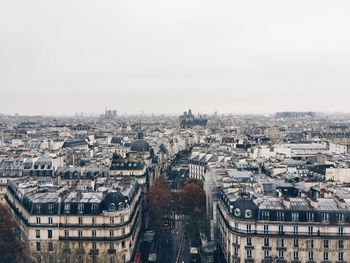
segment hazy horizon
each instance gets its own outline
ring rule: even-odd
[[[102,114],[106,108],[115,109],[121,114],[165,114],[177,115],[190,108],[197,113],[270,114],[281,111],[350,112],[348,105],[350,94],[350,1],[315,0],[305,1],[256,0],[244,1],[189,1],[181,0],[174,2],[161,0],[139,1],[58,1],[14,1],[3,1],[0,12],[0,114],[70,116],[78,112]]]

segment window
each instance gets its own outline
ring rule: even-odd
[[[308,255],[309,259],[309,260],[313,260],[314,259],[314,255],[313,251],[309,251]]]
[[[329,218],[329,214],[327,213],[322,213],[322,221],[324,222],[328,222]]]
[[[323,247],[325,248],[329,248],[329,240],[323,240]]]
[[[69,230],[64,230],[64,235],[65,237],[69,237]]]
[[[247,246],[252,246],[252,241],[250,237],[248,237],[247,240]]]
[[[40,217],[36,217],[36,222],[37,224],[41,224],[41,218]]]
[[[278,229],[279,234],[283,234],[284,232],[283,226],[281,224]]]
[[[298,226],[293,226],[293,233],[294,235],[298,235]]]
[[[38,214],[41,214],[41,208],[42,208],[41,204],[37,204],[36,206],[36,210]]]
[[[328,260],[329,258],[329,253],[328,252],[324,252],[323,254],[323,258],[324,260]]]
[[[251,218],[252,214],[251,210],[246,210],[245,213],[245,218]]]
[[[78,217],[78,224],[81,225],[83,224],[83,218],[82,217]]]
[[[298,251],[294,251],[293,254],[293,256],[294,260],[298,260],[299,259],[299,255]]]
[[[269,246],[269,239],[268,238],[264,238],[264,246]]]
[[[92,230],[92,237],[96,237],[96,230]]]
[[[48,249],[50,252],[53,251],[53,243],[52,242],[48,242]]]
[[[110,230],[110,237],[114,237],[114,230]]]
[[[279,250],[279,258],[282,259],[284,258],[284,251],[283,250]]]
[[[344,221],[344,214],[340,213],[338,213],[337,216],[337,220],[339,223],[343,223]]]
[[[52,230],[48,230],[48,238],[52,238]]]
[[[269,250],[264,250],[264,258],[269,258],[270,255]]]
[[[41,251],[41,243],[40,242],[36,242],[36,251]]]
[[[313,228],[314,227],[310,226],[308,228],[308,233],[309,235],[313,235]]]
[[[80,242],[78,244],[79,249],[82,250],[83,248],[83,244],[84,243]]]
[[[49,204],[48,207],[48,211],[51,215],[53,212],[54,205],[53,204]]]
[[[120,222],[123,223],[124,223],[124,216],[121,216],[120,218]]]
[[[93,250],[96,250],[97,249],[97,245],[96,242],[93,242],[92,245]]]
[[[110,224],[114,224],[114,218],[112,217],[110,217]]]
[[[308,240],[307,243],[307,247],[310,248],[314,248],[314,240]]]
[[[83,231],[82,230],[78,230],[78,235],[79,237],[83,237]]]
[[[268,234],[269,232],[269,226],[268,225],[264,225],[264,234]]]
[[[239,208],[236,208],[234,211],[234,215],[238,217],[241,216],[241,212]]]
[[[64,209],[65,213],[68,214],[70,213],[70,204],[65,204]]]
[[[84,204],[83,203],[79,203],[78,206],[78,211],[79,213],[83,213],[84,211]]]
[[[297,222],[299,221],[299,213],[295,212],[292,212],[292,221]]]
[[[40,238],[40,230],[36,230],[36,238]]]
[[[121,234],[124,235],[125,235],[125,228],[122,228],[121,230]]]
[[[251,249],[247,249],[246,254],[247,254],[247,258],[252,258],[252,250]]]
[[[339,249],[343,249],[344,247],[344,240],[338,240],[338,247]]]
[[[234,255],[237,256],[238,256],[239,251],[238,247],[234,247]]]
[[[92,217],[92,225],[96,225],[96,217]]]
[[[238,231],[239,228],[238,223],[235,223],[234,228],[234,230]]]
[[[339,261],[343,261],[344,259],[344,253],[343,252],[339,252],[338,255],[338,259]]]
[[[48,223],[51,224],[53,224],[53,220],[52,217],[49,217],[48,219]]]
[[[122,241],[121,246],[122,244],[122,248],[125,248],[126,247],[125,242],[126,241]]]
[[[98,204],[92,204],[92,212],[95,213],[98,211]]]
[[[338,232],[339,235],[343,235],[344,233],[344,228],[343,227],[339,227]]]
[[[109,263],[115,263],[115,257],[114,256],[110,256],[110,260]]]
[[[294,247],[299,247],[299,240],[298,239],[294,239],[293,243],[294,245]]]
[[[269,220],[269,212],[265,211],[263,211],[262,214],[262,219],[265,220]]]
[[[277,221],[284,221],[284,213],[282,212],[277,212]]]
[[[283,248],[284,246],[284,239],[278,239],[277,244],[278,242],[278,247],[279,247]]]
[[[246,227],[247,233],[251,233],[251,226],[249,223]]]
[[[109,243],[109,248],[110,250],[114,250],[114,243],[112,242]]]
[[[307,214],[307,221],[309,222],[313,222],[314,220],[314,214],[309,212]]]

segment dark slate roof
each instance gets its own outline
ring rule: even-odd
[[[135,152],[145,152],[149,151],[150,147],[149,143],[146,140],[140,139],[133,141],[130,147],[130,151]]]

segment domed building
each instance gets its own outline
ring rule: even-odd
[[[149,143],[145,140],[141,139],[137,139],[131,143],[130,150],[132,152],[148,152],[150,148],[150,147]]]

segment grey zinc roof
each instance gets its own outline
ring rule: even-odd
[[[301,198],[290,198],[290,209],[293,210],[299,210],[297,211],[306,210],[312,210],[312,206],[311,208],[310,204],[307,199]]]
[[[327,211],[335,211],[339,210],[339,208],[337,204],[334,199],[326,198],[319,198],[318,201],[318,210]]]

